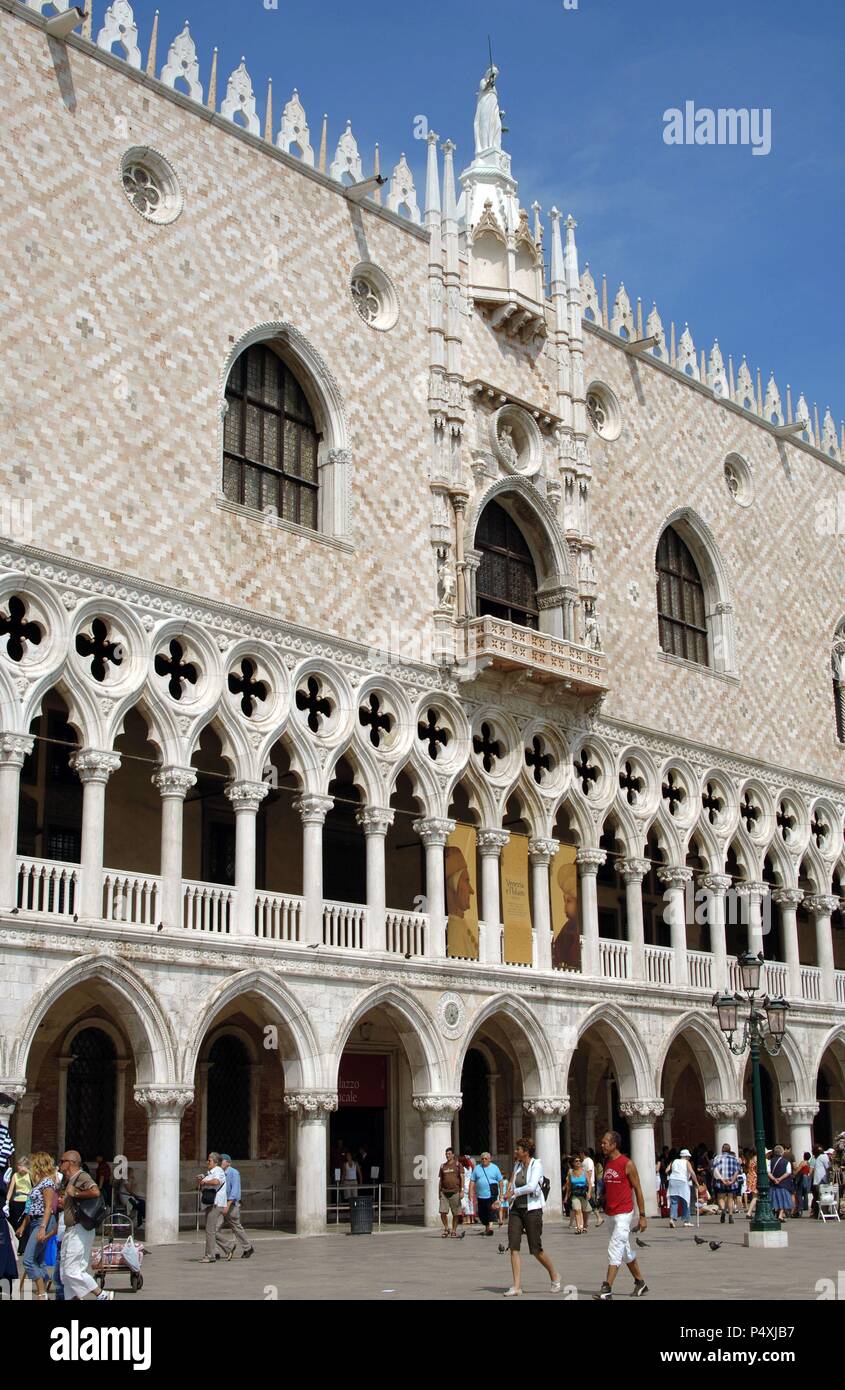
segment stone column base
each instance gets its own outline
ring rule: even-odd
[[[744,1246],[751,1248],[776,1249],[788,1247],[788,1231],[761,1232],[747,1231],[744,1235]]]

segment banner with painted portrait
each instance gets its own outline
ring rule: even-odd
[[[576,861],[577,848],[563,843],[550,866],[550,899],[552,923],[552,963],[555,968],[581,970],[581,955],[580,938],[581,934],[578,883],[578,871]]]
[[[512,832],[510,838],[503,850],[501,858],[501,887],[504,933],[504,962],[512,964],[532,965],[532,923],[530,909],[529,880],[529,859],[528,836]]]
[[[445,850],[445,891],[447,920],[447,956],[479,960],[479,926],[476,872],[476,831],[473,826],[458,824],[450,835]]]

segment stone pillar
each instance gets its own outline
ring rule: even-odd
[[[25,757],[31,752],[35,740],[29,736],[5,732],[0,735],[0,911],[9,911],[17,906],[17,854],[20,776]]]
[[[594,1104],[585,1104],[584,1111],[584,1119],[585,1133],[584,1144],[586,1149],[592,1148],[597,1149],[596,1123],[598,1115],[598,1106]]]
[[[802,902],[804,895],[802,891],[796,888],[774,888],[772,892],[772,901],[780,906],[785,959],[788,976],[788,991],[790,998],[801,1000],[802,994],[797,918],[797,907]]]
[[[110,774],[120,767],[120,758],[118,754],[88,748],[70,755],[70,764],[77,772],[83,785],[83,798],[80,882],[77,916],[87,919],[101,919],[103,915],[103,871],[105,800],[106,787]]]
[[[500,903],[500,854],[510,838],[509,832],[498,829],[480,829],[477,835],[477,846],[481,861],[481,892],[480,915],[483,925],[480,961],[493,964],[501,964],[500,941],[501,918]]]
[[[125,1155],[125,1119],[126,1097],[126,1075],[130,1062],[128,1058],[117,1058],[115,1064],[115,1155]]]
[[[444,847],[456,824],[454,820],[443,818],[428,818],[414,821],[413,827],[425,846],[426,860],[426,894],[429,923],[426,955],[433,960],[446,958],[447,936],[447,924],[445,900]]]
[[[251,1062],[248,1067],[250,1091],[250,1119],[249,1142],[249,1158],[254,1161],[259,1159],[259,1124],[262,1066],[262,1062]]]
[[[576,862],[578,866],[583,940],[581,970],[584,975],[595,977],[599,975],[599,933],[596,878],[598,869],[606,860],[605,852],[598,849],[578,849],[576,856]]]
[[[235,884],[236,896],[234,924],[236,936],[255,937],[256,843],[256,818],[260,804],[269,793],[268,783],[240,780],[225,785],[225,795],[232,805],[236,816]]]
[[[743,1100],[723,1102],[716,1102],[705,1106],[706,1111],[715,1121],[715,1131],[714,1152],[718,1155],[724,1143],[729,1143],[733,1152],[737,1154],[739,1145],[738,1132],[738,1122],[745,1115],[746,1105]]]
[[[536,969],[548,971],[552,970],[552,927],[550,897],[549,867],[560,846],[556,839],[536,838],[529,841],[529,854],[532,878],[533,912],[533,922],[536,945]]]
[[[820,991],[820,1003],[835,1003],[835,982],[833,946],[831,924],[831,913],[839,907],[839,899],[831,895],[805,896],[804,907],[815,917],[816,941],[816,960],[821,972]]]
[[[209,1151],[208,1132],[208,1080],[211,1064],[207,1059],[196,1064],[196,1083],[197,1092],[196,1099],[197,1109],[196,1126],[197,1162],[204,1164]]]
[[[710,930],[710,942],[713,959],[713,986],[715,991],[722,992],[729,988],[725,924],[725,896],[732,883],[731,876],[723,874],[709,874],[701,878],[699,886],[709,893],[708,923]]]
[[[413,1096],[413,1107],[421,1115],[424,1128],[424,1224],[431,1228],[440,1224],[439,1209],[438,1180],[439,1168],[445,1160],[445,1152],[448,1147],[456,1147],[456,1141],[453,1136],[453,1122],[462,1104],[462,1097],[429,1094]]]
[[[804,1103],[785,1103],[781,1105],[781,1111],[789,1126],[790,1134],[790,1145],[793,1155],[794,1162],[800,1162],[805,1152],[812,1153],[813,1141],[812,1123],[819,1110],[817,1102],[811,1101]]]
[[[326,1228],[327,1186],[327,1160],[329,1117],[338,1107],[337,1093],[325,1091],[292,1092],[285,1095],[285,1106],[297,1119],[296,1166],[296,1234],[302,1236],[325,1234]]]
[[[568,1109],[563,1118],[563,1139],[564,1151],[571,1156],[573,1147],[572,1136],[571,1111]]]
[[[631,979],[641,981],[646,979],[645,949],[642,892],[642,880],[652,866],[647,858],[633,857],[621,860],[617,864],[617,871],[624,879],[626,895],[626,910],[630,956]]]
[[[693,879],[693,870],[682,866],[666,866],[658,869],[658,877],[665,886],[666,905],[664,909],[664,920],[669,920],[673,953],[673,984],[677,986],[686,986],[689,982],[689,975],[687,953],[685,887]]]
[[[387,943],[386,930],[385,837],[394,819],[394,809],[368,806],[356,811],[356,821],[364,830],[366,841],[366,888],[367,904],[362,945],[364,950],[385,952]]]
[[[526,1098],[523,1102],[524,1111],[533,1119],[536,1154],[542,1163],[544,1176],[550,1180],[550,1189],[544,1212],[546,1219],[561,1220],[563,1215],[562,1200],[562,1184],[560,1138],[560,1121],[569,1109],[569,1097],[554,1097],[550,1098]]]
[[[747,919],[748,923],[747,930],[748,951],[756,956],[763,952],[763,936],[762,903],[763,897],[770,891],[770,885],[763,881],[751,881],[747,880],[736,883],[736,890],[737,894],[748,898]]]
[[[659,1214],[657,1201],[656,1180],[655,1121],[663,1115],[663,1099],[637,1099],[620,1101],[619,1111],[629,1122],[631,1138],[631,1157],[636,1166],[640,1179],[646,1209],[644,1214],[648,1217],[655,1217]]]
[[[672,1121],[674,1113],[674,1107],[668,1107],[664,1106],[664,1110],[662,1118],[662,1145],[671,1148],[673,1147],[672,1140]]]
[[[146,1112],[148,1119],[146,1194],[146,1244],[151,1246],[178,1242],[179,1237],[180,1147],[180,1125],[185,1110],[193,1101],[193,1088],[182,1085],[141,1085],[134,1088],[134,1099]]]
[[[31,1155],[32,1151],[33,1127],[34,1112],[41,1098],[40,1092],[27,1092],[18,1099],[15,1111],[17,1117],[14,1130],[15,1150],[16,1156]],[[0,1122],[5,1122],[8,1126],[12,1111],[10,1109],[7,1116],[5,1107],[0,1107]],[[0,1088],[5,1091],[5,1086]]]
[[[58,1057],[57,1128],[57,1151],[59,1155],[67,1145],[66,1125],[67,1107],[67,1084],[68,1070],[74,1059],[70,1054]]]
[[[496,1159],[497,1147],[497,1084],[500,1074],[490,1071],[487,1078],[488,1084],[489,1135],[488,1144],[492,1157]]]
[[[308,793],[294,800],[293,807],[300,812],[303,825],[303,864],[304,930],[303,940],[306,945],[323,944],[323,863],[322,832],[325,819],[334,802],[332,797]]]
[[[188,790],[196,784],[197,774],[194,769],[170,765],[159,768],[150,779],[160,792],[162,803],[160,872],[162,883],[162,898],[159,908],[160,920],[166,929],[180,929],[184,921],[182,876],[183,866],[183,807]]]

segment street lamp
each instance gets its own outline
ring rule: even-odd
[[[754,1000],[759,988],[764,957],[746,952],[738,961],[742,988],[748,998],[749,1014],[742,1026],[741,1036],[735,1043],[734,1036],[739,1030],[739,1010],[745,1001],[739,993],[724,993],[714,995],[712,1002],[717,1011],[720,1028],[732,1053],[740,1057],[750,1048],[752,1067],[752,1085],[755,1143],[757,1155],[757,1204],[750,1231],[761,1233],[781,1232],[781,1225],[772,1212],[763,1122],[760,1065],[761,1046],[773,1057],[781,1050],[786,1031],[786,1014],[789,1004],[780,996],[766,996],[759,1002]]]

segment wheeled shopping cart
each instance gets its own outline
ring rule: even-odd
[[[102,1290],[105,1286],[107,1276],[112,1273],[129,1273],[131,1290],[135,1293],[143,1287],[143,1277],[140,1268],[144,1253],[143,1245],[134,1240],[131,1220],[127,1216],[113,1212],[103,1224],[100,1242],[93,1247],[91,1261],[94,1277]],[[131,1245],[127,1253],[127,1243]]]

